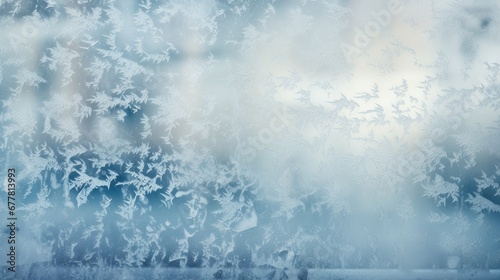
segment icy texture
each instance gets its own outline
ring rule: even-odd
[[[459,268],[500,268],[500,10],[495,1],[188,1],[62,1],[5,1],[0,3],[0,123],[1,179],[6,178],[7,168],[17,168],[18,258],[20,265],[47,262],[56,266],[160,267],[197,267],[213,269],[274,268],[280,270],[306,268],[367,268],[380,269],[447,268],[449,257],[459,257]],[[5,202],[7,195],[3,186],[0,198]],[[0,207],[2,220],[8,209]]]

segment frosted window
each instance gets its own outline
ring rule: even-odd
[[[351,279],[429,279],[463,277],[497,280],[500,274],[500,13],[497,1],[413,1],[401,0],[201,1],[77,0],[18,1],[5,0],[0,3],[0,173],[2,184],[0,211],[2,225],[15,221],[15,227],[3,226],[0,248],[3,270],[1,278],[33,279],[51,277],[82,279],[86,275],[102,279],[315,279],[347,277]],[[9,197],[15,197],[14,214],[10,208]],[[15,248],[7,242],[15,238]]]

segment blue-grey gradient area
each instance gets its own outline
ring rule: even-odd
[[[323,0],[217,1],[81,0],[20,1],[6,0],[0,2],[0,198],[0,256],[3,279],[216,279],[497,279],[500,267],[500,12],[497,1]]]

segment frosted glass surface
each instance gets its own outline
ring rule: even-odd
[[[217,1],[67,0],[27,1],[5,0],[0,2],[0,216],[3,226],[0,236],[1,279],[165,279],[500,279],[500,10],[498,1],[322,0]]]

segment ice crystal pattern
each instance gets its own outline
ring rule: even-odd
[[[246,1],[242,0],[164,1],[135,0],[119,1],[5,1],[0,4],[0,124],[1,178],[9,167],[17,168],[20,257],[27,264],[46,261],[63,266],[198,267],[213,269],[257,267],[293,268],[445,268],[447,256],[459,256],[464,267],[500,267],[500,61],[497,50],[500,45],[500,11],[495,1],[399,1],[400,9],[375,31],[372,26],[390,1],[367,1],[366,8],[355,1]]]

